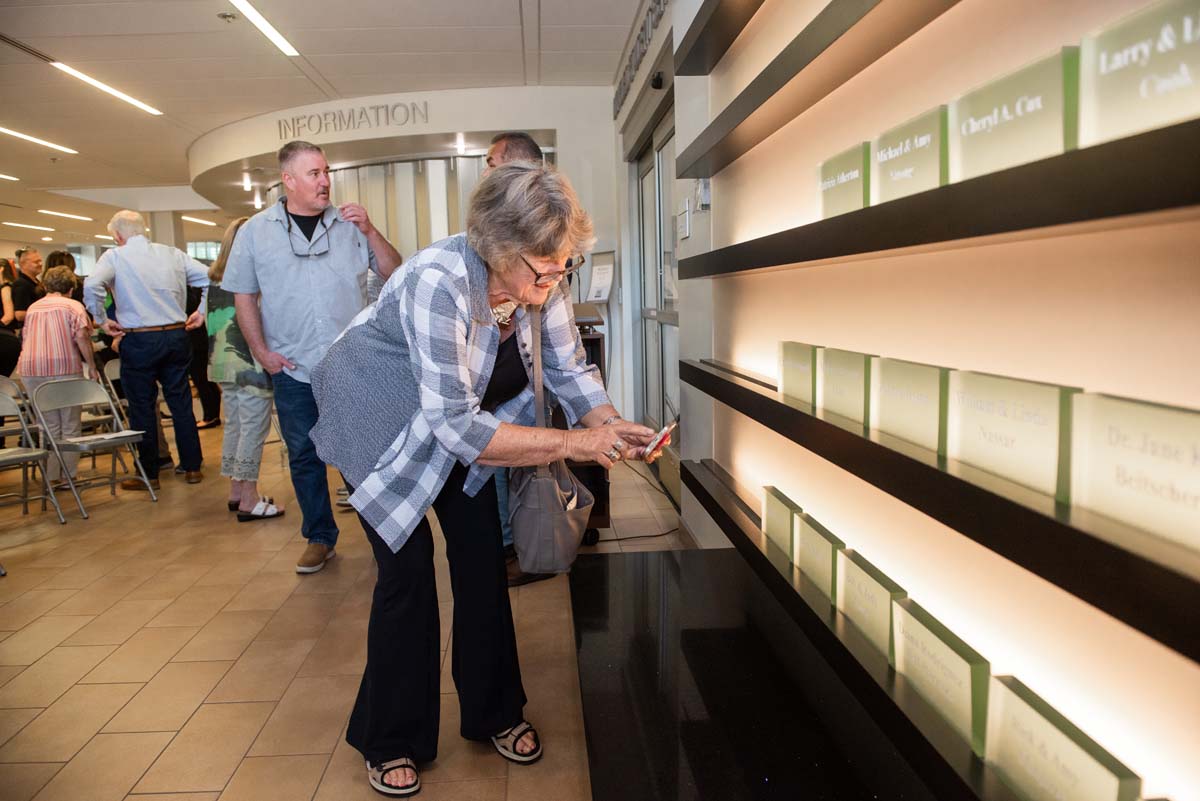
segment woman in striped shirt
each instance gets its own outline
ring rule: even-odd
[[[47,270],[41,280],[48,294],[28,307],[23,327],[21,355],[18,370],[27,391],[31,396],[37,387],[49,381],[79,377],[86,362],[90,379],[98,380],[91,343],[91,325],[83,305],[69,297],[75,286],[75,276],[70,268],[63,266]],[[47,428],[56,440],[80,435],[81,407],[70,407],[65,409],[49,412],[44,415]],[[54,482],[60,478],[60,467],[55,459],[47,462],[47,478]],[[63,453],[67,468],[73,475],[78,458],[78,453]]]

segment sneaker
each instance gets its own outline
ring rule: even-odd
[[[324,567],[326,562],[336,556],[335,548],[322,544],[310,542],[298,561],[295,569],[297,573],[306,574],[318,572]]]
[[[160,471],[166,469],[171,469],[175,464],[172,457],[168,456],[164,457],[160,457],[158,465]]]

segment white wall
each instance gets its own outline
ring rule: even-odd
[[[715,357],[774,376],[778,341],[792,339],[950,366],[1000,373],[1200,408],[1200,372],[1184,367],[1200,338],[1200,279],[1194,254],[1200,251],[1200,215],[1192,210],[1053,231],[862,257],[721,279],[685,281],[709,287],[713,311],[712,330],[690,329],[695,350],[710,342]],[[726,407],[715,404],[713,457],[748,488],[774,483],[908,589],[910,594],[991,660],[994,673],[1012,672],[1144,778],[1146,796],[1164,795],[1179,801],[1200,801],[1200,666]],[[819,219],[817,169],[822,159],[1081,38],[1084,33],[1148,4],[1147,0],[965,0],[718,174],[712,187],[711,246],[716,249]],[[677,130],[702,130],[697,111],[707,99],[709,121],[776,49],[803,28],[803,3],[767,0],[752,25],[771,31],[736,43],[711,80],[677,81]],[[684,519],[690,530],[707,528],[699,504],[684,502]]]

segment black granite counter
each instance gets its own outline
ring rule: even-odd
[[[570,578],[593,797],[597,801],[788,799],[883,799],[899,801],[935,798],[735,549],[580,556]]]

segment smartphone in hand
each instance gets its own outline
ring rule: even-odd
[[[670,434],[677,426],[679,421],[677,417],[676,420],[661,429],[645,447],[642,452],[648,457],[653,455],[668,444]]]

